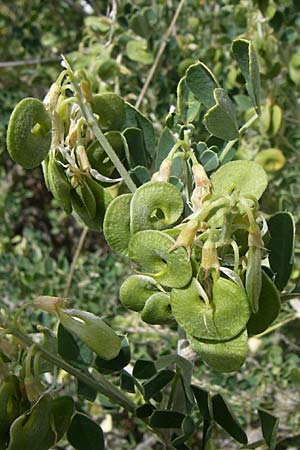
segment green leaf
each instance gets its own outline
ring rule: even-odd
[[[155,409],[155,408],[152,404],[148,403],[146,403],[136,408],[136,416],[139,418],[143,418],[150,417]]]
[[[177,107],[179,115],[182,120],[186,124],[190,123],[194,121],[198,115],[200,110],[201,104],[195,97],[191,91],[187,86],[186,77],[183,77],[180,81],[177,88]]]
[[[127,160],[130,167],[133,168],[139,165],[145,166],[147,163],[144,144],[142,131],[138,128],[130,127],[132,128],[127,128],[123,131],[123,135],[125,138],[127,143],[126,154]]]
[[[270,252],[269,259],[270,266],[275,275],[275,284],[280,291],[285,287],[290,277],[293,266],[294,253],[295,235],[295,223],[292,214],[285,212],[278,212],[271,217],[268,222],[268,226],[271,237],[268,246]]]
[[[180,375],[186,403],[193,405],[194,401],[194,397],[191,388],[191,381],[193,370],[193,365],[191,362],[177,354],[172,354],[166,355],[160,357],[155,363],[157,370],[164,369],[162,368],[173,367],[175,363],[177,370],[180,370]],[[176,397],[173,403],[176,404]],[[181,393],[178,392],[179,398]],[[180,401],[180,397],[179,399],[177,400]]]
[[[81,340],[74,335],[67,331],[61,323],[60,323],[58,327],[57,335],[58,347],[58,353],[62,358],[76,367],[81,369],[88,367],[92,364],[93,354],[90,348],[85,345]]]
[[[120,70],[118,62],[111,58],[104,58],[99,62],[98,69],[98,74],[103,81],[106,81],[113,78],[114,77],[118,74]]]
[[[133,15],[130,20],[129,23],[130,28],[137,34],[142,37],[147,39],[149,35],[151,32],[151,27],[150,27],[146,17],[142,10],[142,13],[139,12]]]
[[[300,54],[298,53],[294,53],[291,57],[288,65],[289,71],[289,75],[292,81],[297,85],[299,85],[300,83],[300,73],[299,68],[300,70]]]
[[[158,171],[162,162],[168,155],[175,143],[174,135],[167,126],[162,131],[159,139],[156,152],[155,167],[155,171]],[[175,158],[172,162],[171,176],[175,176],[180,177],[182,170],[182,158]]]
[[[248,441],[247,436],[234,414],[231,410],[230,407],[220,394],[218,394],[212,397],[212,408],[214,420],[237,441],[245,445]]]
[[[98,356],[95,361],[95,368],[101,373],[106,374],[119,371],[129,364],[131,357],[131,352],[129,343],[127,337],[123,336],[121,342],[121,348],[119,353],[114,359],[110,360],[106,360]]]
[[[252,42],[242,38],[238,38],[233,41],[232,48],[234,56],[246,81],[247,90],[255,108],[258,114],[260,114],[260,78],[259,67],[256,53]]]
[[[57,434],[57,442],[61,439],[68,429],[70,425],[71,420],[74,410],[74,402],[72,397],[66,396],[62,396],[56,398],[51,401],[51,410],[53,415],[55,430]]]
[[[135,386],[134,379],[130,374],[123,370],[120,376],[120,383],[121,389],[127,391],[125,392],[135,393]]]
[[[210,406],[211,402],[210,396],[209,392],[195,385],[191,386],[193,392],[200,412],[203,418],[203,419],[208,421],[211,420]]]
[[[258,408],[258,412],[261,424],[262,432],[264,438],[266,443],[267,443],[269,450],[275,450],[276,446],[276,439],[278,428],[279,422],[279,418],[276,417],[272,415],[268,412],[264,410]]]
[[[97,396],[97,391],[79,379],[77,379],[77,395],[91,402],[94,402]],[[85,372],[87,373],[85,374],[90,375],[88,371]]]
[[[138,165],[133,169],[130,172],[130,174],[137,187],[138,187],[150,181],[151,179],[149,172],[146,167]]]
[[[156,369],[155,364],[151,361],[140,359],[136,361],[136,362],[133,369],[133,376],[139,379],[148,379],[152,377],[152,376],[156,374]]]
[[[207,112],[204,117],[204,123],[208,131],[213,135],[219,138],[223,139],[227,141],[238,139],[240,135],[239,134],[238,126],[233,103],[232,103],[225,90],[220,88],[216,88],[213,92],[214,93],[215,105],[210,108]]]
[[[262,271],[262,285],[260,294],[258,302],[258,312],[251,315],[247,327],[248,332],[253,335],[261,333],[269,327],[279,314],[281,305],[279,293],[274,284],[265,272],[266,271]]]
[[[186,73],[186,82],[188,87],[196,98],[203,103],[205,107],[209,108],[213,106],[215,102],[214,97],[214,89],[218,88],[218,84],[214,76],[210,70],[201,62],[199,62],[191,66],[190,66]]]
[[[147,164],[142,164],[149,168],[151,165],[154,157],[156,140],[153,125],[142,113],[129,103],[125,102],[126,118],[123,128],[123,130],[127,128],[139,128],[142,132],[143,140],[146,156]]]
[[[126,117],[125,106],[124,100],[119,96],[112,92],[104,92],[106,93],[97,94],[93,95],[92,101],[91,103],[94,114],[95,112],[99,117],[99,122],[100,126],[103,131],[114,130],[120,130],[122,127]]]
[[[175,143],[175,139],[173,134],[169,128],[165,127],[162,131],[160,135],[158,143],[156,152],[155,165],[155,171],[158,171],[162,162],[168,155]]]
[[[178,412],[172,411],[161,410],[158,410],[154,411],[150,419],[149,425],[154,428],[181,428],[182,423],[185,417],[184,414]]]
[[[209,149],[208,149],[201,154],[200,161],[201,163],[204,167],[207,172],[208,172],[215,170],[219,165],[219,159],[217,154],[213,151]]]
[[[251,161],[242,160],[238,161],[233,161],[226,164],[221,167],[212,175],[211,180],[213,188],[213,193],[217,195],[219,194],[223,195],[230,194],[233,190],[237,190],[241,195],[252,195],[259,199],[267,187],[268,182],[266,172],[256,163]]]
[[[153,54],[148,49],[147,42],[143,40],[131,40],[127,43],[126,48],[126,53],[129,59],[133,61],[139,62],[146,65],[152,64],[154,60]]]
[[[161,370],[150,379],[150,380],[143,384],[144,393],[144,397],[146,401],[148,400],[167,385],[173,379],[175,374],[174,371],[170,370]]]
[[[54,335],[49,329],[43,328],[42,331],[43,335],[43,339],[40,345],[55,354],[57,353],[57,344],[58,346],[57,340]],[[40,354],[38,369],[39,373],[51,372],[53,369],[53,364],[43,358],[43,354]]]
[[[195,430],[195,424],[193,419],[189,416],[185,416],[182,422],[181,427],[182,434],[174,439],[172,442],[172,444],[175,448],[180,450],[182,449],[182,445],[192,436]]]
[[[74,448],[76,450],[105,450],[104,441],[104,437],[103,432],[100,426],[95,422],[85,415],[80,413],[76,413],[73,417],[72,421],[67,434],[67,438],[69,442]]]

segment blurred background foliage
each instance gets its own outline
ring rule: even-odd
[[[13,308],[37,295],[63,295],[67,277],[81,232],[79,225],[59,208],[43,184],[40,169],[25,171],[10,160],[5,147],[5,134],[9,116],[16,103],[23,97],[32,96],[42,99],[61,69],[60,54],[65,54],[75,69],[85,69],[92,78],[94,92],[115,91],[134,104],[141,101],[140,109],[151,118],[158,133],[162,129],[170,107],[175,101],[177,84],[188,66],[200,59],[210,68],[235,101],[238,117],[247,120],[252,113],[242,76],[231,55],[231,39],[242,36],[253,41],[257,51],[261,68],[263,109],[261,118],[244,134],[235,151],[238,158],[255,160],[267,170],[270,184],[262,202],[263,211],[270,214],[278,210],[288,210],[294,214],[299,236],[300,202],[299,168],[300,164],[300,5],[297,0],[186,0],[168,41],[150,85],[142,99],[138,98],[179,2],[168,0],[103,1],[99,0],[65,0],[46,2],[39,0],[13,0],[0,4],[0,288],[0,305]],[[299,442],[300,361],[299,332],[300,300],[285,301],[277,324],[287,322],[274,333],[252,339],[250,356],[244,368],[236,374],[226,376],[208,372],[201,362],[196,362],[195,378],[203,388],[226,395],[234,406],[239,417],[255,440],[258,427],[252,412],[258,406],[266,407],[281,417],[278,449],[296,449]],[[145,326],[133,313],[125,312],[118,301],[118,289],[128,270],[126,258],[120,259],[108,249],[102,236],[89,231],[76,265],[69,295],[75,306],[112,319],[121,332],[128,333],[136,357],[155,357],[157,351],[176,345],[176,331],[167,332],[160,327]],[[161,448],[125,417],[112,412],[105,420],[108,448],[137,449],[141,440],[145,445],[140,449]],[[299,292],[300,243],[297,239],[295,263],[289,291]],[[37,323],[48,325],[46,316],[34,312],[26,319],[28,329]],[[220,435],[220,447],[234,448],[224,435]],[[94,403],[95,414],[101,414]]]

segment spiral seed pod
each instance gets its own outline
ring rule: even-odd
[[[159,284],[154,278],[144,275],[132,275],[125,280],[121,286],[120,291],[120,299],[123,305],[129,309],[135,311],[139,312],[143,309],[145,304],[148,299],[153,293],[159,289]]]
[[[229,194],[233,191],[237,191],[242,195],[252,195],[258,199],[261,197],[267,186],[268,182],[266,173],[258,164],[252,161],[232,161],[222,166],[213,174],[211,178],[213,193],[217,195],[219,194],[224,195]]]
[[[179,324],[187,333],[196,338],[213,341],[225,341],[233,338],[239,334],[245,328],[250,316],[250,309],[248,299],[245,291],[232,281],[222,278],[218,278],[213,282],[212,293],[212,297],[208,305],[202,298],[197,285],[197,280],[193,279],[189,286],[183,289],[173,289],[171,292],[171,303],[172,311],[176,320]]]
[[[44,170],[44,177],[47,172],[48,184],[50,189],[54,197],[63,208],[67,214],[71,214],[72,210],[71,199],[70,195],[71,191],[71,186],[63,169],[51,156],[48,163],[48,168]],[[43,163],[43,167],[47,165],[46,160]]]
[[[0,450],[6,449],[7,444],[9,437],[9,429],[13,421],[18,417],[21,412],[21,395],[19,385],[19,381],[17,377],[13,375],[9,375],[2,383],[0,389]]]
[[[236,371],[244,364],[248,350],[247,339],[247,331],[243,331],[241,334],[233,339],[223,342],[208,342],[210,341],[203,342],[188,335],[188,339],[190,342],[192,347],[202,360],[208,364],[212,369],[218,372],[225,373]]]
[[[183,209],[183,201],[180,193],[176,187],[170,183],[161,181],[162,182],[148,182],[138,188],[133,197],[131,204],[131,232],[135,233],[139,231],[155,229],[156,230],[163,230],[176,222],[181,216]]]
[[[12,424],[10,430],[10,440],[7,450],[48,450],[56,443],[56,434],[50,423],[51,415],[51,404],[49,396],[44,396],[32,407],[30,411],[18,417]]]
[[[192,276],[192,267],[187,253],[183,248],[179,248],[171,252],[170,251],[176,242],[171,237],[160,231],[154,230],[145,230],[134,234],[129,244],[128,253],[129,257],[140,267],[141,272],[154,278],[163,286],[180,288],[185,286],[190,280]]]
[[[141,317],[144,322],[155,325],[156,324],[161,325],[165,324],[170,323],[173,317],[170,302],[170,295],[162,292],[158,292],[151,295],[146,302],[141,314]]]
[[[57,314],[59,319],[65,328],[72,333],[77,336],[100,357],[107,360],[115,358],[119,353],[121,346],[121,341],[117,334],[100,318],[90,313],[73,309],[66,309],[57,307]]]
[[[132,194],[124,194],[117,197],[110,203],[108,207],[104,218],[103,227],[105,238],[110,247],[117,252],[126,254],[128,250],[128,247],[131,236],[130,229],[130,205],[132,197]]]
[[[52,124],[51,119],[42,102],[33,98],[26,98],[17,104],[10,118],[7,134],[7,145],[8,151],[12,159],[26,169],[31,169],[37,167],[45,158],[49,151],[51,143],[51,130]]]

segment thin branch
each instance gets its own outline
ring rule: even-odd
[[[50,62],[59,62],[61,58],[57,57],[50,57],[48,58],[43,58],[39,59],[39,58],[24,60],[12,61],[0,62],[0,69],[10,68],[18,66],[36,65],[40,64],[44,64]]]
[[[78,104],[85,119],[88,125],[93,132],[96,138],[107,155],[114,165],[116,169],[131,192],[135,192],[137,188],[125,167],[103,133],[87,101],[84,96],[78,83],[74,76],[73,72],[67,60],[63,57],[64,62],[70,73],[70,80],[73,86],[77,96]]]
[[[173,18],[170,24],[168,29],[163,37],[161,45],[157,53],[156,57],[152,66],[149,72],[146,80],[134,107],[139,108],[141,104],[147,90],[149,86],[157,68],[161,57],[166,47],[171,34],[174,28],[179,15],[184,4],[185,0],[181,0],[177,8]]]
[[[88,232],[88,227],[84,227],[81,234],[76,248],[70,268],[70,270],[68,274],[65,288],[64,293],[64,297],[68,297],[75,269],[77,262],[79,257],[86,237]]]
[[[109,399],[123,407],[128,411],[134,413],[135,409],[134,403],[117,387],[105,379],[103,375],[97,373],[97,380],[83,372],[77,369],[65,361],[59,356],[54,354],[38,343],[35,343],[29,336],[18,329],[1,314],[0,315],[0,326],[6,329],[22,343],[28,347],[35,345],[36,349],[41,353],[45,359],[54,365],[66,371],[80,380],[92,388],[108,397]]]
[[[276,324],[271,326],[264,331],[254,336],[257,338],[261,337],[270,333],[279,328],[280,328],[288,323],[297,319],[299,319],[299,315],[295,314],[280,322]]]
[[[230,151],[233,146],[239,141],[239,137],[238,139],[235,139],[228,142],[222,151],[222,152],[219,158],[220,162],[223,162],[226,157]],[[239,132],[240,134],[244,132],[247,129],[256,121],[259,116],[255,113],[239,130]]]

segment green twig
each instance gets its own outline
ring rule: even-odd
[[[135,192],[137,188],[125,167],[106,138],[98,124],[98,123],[91,109],[89,104],[83,95],[79,85],[69,64],[65,58],[63,57],[64,62],[69,72],[70,77],[70,81],[72,84],[76,93],[77,97],[78,104],[85,119],[88,125],[93,132],[96,138],[107,155],[114,165],[116,169],[131,192]]]
[[[264,331],[263,332],[256,335],[254,336],[257,338],[264,336],[285,325],[286,324],[297,319],[299,319],[299,315],[297,314],[295,314],[280,322],[268,328]]]
[[[81,251],[86,237],[88,232],[88,227],[84,227],[80,236],[73,258],[67,278],[66,284],[64,292],[64,297],[68,297],[75,269]]]
[[[228,154],[231,149],[239,139],[235,139],[228,142],[224,148],[219,158],[220,162],[222,163]],[[247,129],[256,121],[259,116],[255,113],[240,129],[239,132],[240,134],[244,132]]]
[[[174,28],[179,15],[182,8],[185,0],[181,0],[177,7],[176,11],[170,24],[170,25],[162,39],[162,42],[152,66],[149,72],[146,80],[134,107],[139,108],[141,104],[147,90],[149,86],[157,68],[162,55],[167,45],[171,33]]]
[[[54,354],[41,345],[33,341],[29,336],[18,329],[1,314],[0,315],[0,326],[6,329],[23,344],[27,347],[35,346],[36,350],[40,351],[44,358],[55,366],[60,368],[79,379],[84,383],[93,389],[105,395],[111,400],[124,408],[131,413],[135,413],[135,405],[121,390],[105,379],[105,377],[99,374],[97,376],[97,380],[77,369],[65,361],[59,356]]]

